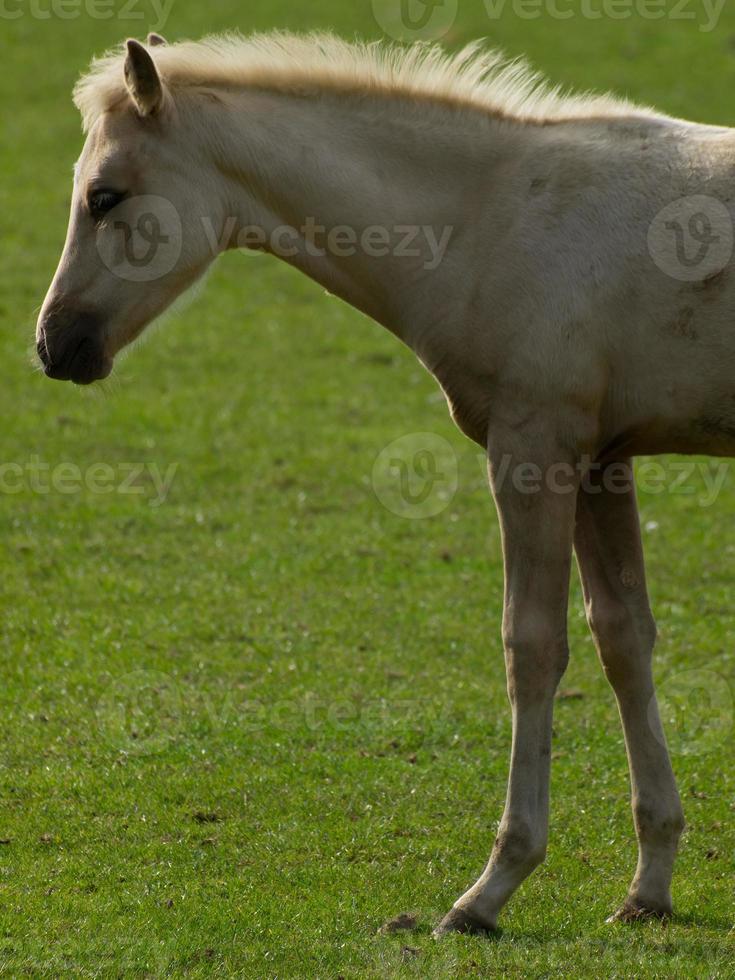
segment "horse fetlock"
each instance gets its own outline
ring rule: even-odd
[[[680,805],[667,808],[653,802],[636,799],[633,803],[634,820],[638,837],[642,845],[652,847],[675,848],[686,826],[684,815]]]
[[[515,869],[529,873],[545,861],[547,846],[546,837],[541,838],[529,825],[523,825],[501,829],[495,841],[491,860],[496,863],[507,865]]]

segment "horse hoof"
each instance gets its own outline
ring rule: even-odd
[[[614,923],[618,922],[627,923],[646,921],[652,920],[665,921],[669,920],[672,915],[672,911],[670,907],[663,907],[655,908],[644,904],[633,899],[628,899],[621,908],[607,919],[607,923]]]
[[[490,936],[498,931],[493,923],[486,922],[467,910],[455,907],[445,916],[432,933],[436,939],[451,933],[455,933]]]

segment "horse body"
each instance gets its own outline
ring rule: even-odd
[[[648,601],[630,457],[643,453],[679,452],[735,455],[735,284],[726,247],[735,162],[735,132],[676,120],[605,99],[567,100],[536,90],[519,68],[499,69],[493,60],[489,82],[468,54],[451,61],[433,51],[384,56],[324,39],[308,42],[279,38],[242,45],[234,43],[147,48],[129,41],[126,55],[106,59],[83,81],[76,96],[90,132],[77,169],[68,242],[38,322],[38,347],[48,375],[86,383],[109,372],[116,353],[203,272],[218,252],[245,245],[273,252],[388,328],[416,352],[444,389],[457,425],[488,452],[490,478],[502,528],[506,584],[503,638],[514,725],[507,805],[488,866],[437,931],[493,929],[503,904],[546,853],[552,700],[568,659],[566,621],[572,551],[576,550],[591,630],[620,708],[630,765],[640,864],[620,917],[669,914],[672,869],[683,817],[656,705],[651,668],[655,628]],[[139,232],[150,196],[164,198],[175,214],[159,221],[161,240],[180,239],[176,260],[144,281],[113,271],[115,224]],[[652,232],[665,209],[694,197],[703,198],[704,214],[674,213],[662,229],[684,235],[691,218],[702,255],[658,253]],[[388,250],[317,245],[317,226],[365,243],[381,231]],[[543,477],[531,493],[504,477],[530,465]],[[607,479],[613,466],[624,470],[623,486]],[[711,249],[725,260],[706,265]],[[400,246],[413,229],[412,250]]]
[[[475,290],[463,308],[456,280],[436,285],[458,301],[465,356],[463,365],[443,365],[448,328],[439,329],[435,372],[447,391],[463,431],[485,446],[496,407],[547,402],[556,412],[566,399],[573,412],[584,411],[593,430],[588,448],[595,458],[617,454],[700,453],[731,456],[735,450],[735,281],[727,268],[707,279],[684,282],[665,275],[653,264],[646,235],[657,214],[674,198],[695,194],[704,186],[715,199],[727,202],[732,197],[735,138],[731,132],[676,124],[631,127],[627,122],[575,122],[557,127],[527,130],[527,158],[516,158],[519,173],[492,186],[479,221],[485,224],[485,236],[458,264],[470,269]],[[495,198],[509,202],[510,220],[496,222]]]

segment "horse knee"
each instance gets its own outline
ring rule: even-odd
[[[621,600],[603,599],[590,602],[587,609],[588,622],[607,676],[613,683],[619,675],[626,676],[651,657],[656,640],[656,623],[649,609],[638,609]]]
[[[569,653],[565,622],[560,628],[546,617],[529,615],[504,626],[503,638],[506,660],[508,691],[512,701],[520,697],[533,696],[534,692],[543,696],[556,688],[568,665]]]

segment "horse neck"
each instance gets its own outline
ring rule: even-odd
[[[457,242],[466,223],[477,218],[476,208],[487,188],[493,163],[507,151],[507,140],[498,139],[498,124],[482,113],[379,97],[357,98],[331,94],[314,98],[247,90],[233,94],[214,116],[208,140],[218,151],[217,165],[226,180],[230,219],[228,246],[251,245],[253,228],[262,231],[268,242],[263,246],[393,331],[421,355],[421,320],[416,307],[446,308],[447,283]],[[338,247],[327,236],[339,228],[343,237]]]

